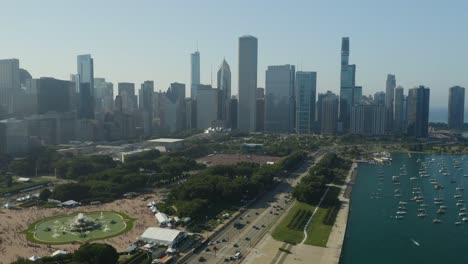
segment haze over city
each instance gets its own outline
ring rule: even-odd
[[[431,88],[431,107],[446,106],[448,98],[448,88],[455,85],[468,86],[465,63],[468,59],[468,55],[465,51],[468,44],[468,31],[464,20],[467,4],[463,1],[395,1],[387,2],[365,1],[342,2],[316,1],[237,1],[231,2],[209,1],[139,1],[135,2],[117,1],[85,1],[75,2],[72,7],[64,1],[1,1],[3,13],[0,19],[0,28],[3,33],[0,58],[19,58],[21,67],[28,70],[35,79],[44,75],[66,80],[76,69],[76,55],[90,53],[95,61],[95,77],[103,77],[112,82],[141,82],[148,79],[155,80],[155,90],[164,90],[174,81],[190,84],[190,54],[198,49],[201,55],[201,83],[210,84],[212,71],[214,83],[216,72],[224,57],[231,66],[237,65],[237,38],[248,33],[258,38],[258,86],[263,87],[265,83],[265,71],[268,65],[294,64],[298,70],[317,71],[317,92],[329,90],[339,92],[340,38],[348,35],[351,40],[350,60],[357,65],[356,83],[363,86],[364,94],[372,94],[385,88],[386,75],[391,72],[397,76],[397,84],[408,89],[421,84]],[[237,67],[231,67],[233,94],[237,94]]]

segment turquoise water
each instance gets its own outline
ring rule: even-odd
[[[422,263],[426,264],[435,263],[468,263],[468,222],[460,225],[454,225],[461,218],[458,214],[460,207],[456,205],[457,199],[453,197],[457,192],[456,187],[466,186],[463,192],[464,197],[468,203],[468,177],[462,177],[468,170],[468,156],[430,155],[413,155],[410,159],[407,154],[392,154],[393,161],[391,166],[360,164],[355,184],[352,191],[351,200],[351,208],[341,262],[345,264],[388,263]],[[417,216],[420,206],[414,201],[410,200],[413,188],[420,188],[424,201],[428,206],[426,210],[427,217],[421,218]],[[438,217],[436,212],[440,205],[434,205],[434,197],[444,197],[443,205],[447,206],[446,214]],[[427,162],[427,172],[430,177],[424,177],[417,180],[409,180],[414,176],[419,177],[419,170],[423,164],[418,159],[424,162],[435,159],[433,163]],[[407,202],[406,208],[407,214],[403,219],[395,219],[400,200]],[[392,182],[392,175],[399,175],[403,164],[406,164],[407,176],[400,176],[401,185],[397,186]],[[440,191],[435,190],[429,179],[434,178],[446,188]],[[445,176],[438,172],[443,159],[450,176]],[[402,196],[398,198],[394,196],[396,187],[400,189]],[[454,165],[455,160],[459,161],[463,171],[459,171]],[[431,221],[437,217],[443,221],[439,224],[435,224]],[[384,171],[383,179],[379,181],[379,174]],[[451,183],[454,179],[458,183]],[[418,247],[415,242],[419,243]]]

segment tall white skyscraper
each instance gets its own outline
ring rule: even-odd
[[[198,85],[200,85],[200,53],[197,51],[191,54],[191,98],[196,98]]]
[[[0,115],[2,112],[7,113],[13,113],[14,95],[15,91],[20,88],[20,80],[19,59],[7,59],[5,60],[0,60]]]
[[[269,66],[266,72],[265,99],[265,115],[264,130],[268,132],[284,132],[289,133],[293,131],[294,127],[294,121],[295,117],[294,113],[295,108],[294,104],[295,100],[294,96],[295,80],[295,66],[291,65],[281,65],[279,66]]]
[[[79,102],[78,117],[81,119],[94,119],[94,71],[93,58],[88,54],[84,55],[79,55],[77,58],[77,72],[78,82],[77,80],[79,95]]]
[[[238,56],[239,61],[238,70],[238,129],[242,131],[255,131],[256,125],[256,100],[257,78],[258,41],[254,36],[243,36],[239,38],[239,52]]]

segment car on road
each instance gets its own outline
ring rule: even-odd
[[[250,241],[250,238],[249,237],[245,237],[245,240]]]
[[[239,246],[236,242],[233,246],[233,247],[238,248]]]
[[[207,260],[202,256],[200,257],[199,257],[198,261],[200,262],[204,262]]]

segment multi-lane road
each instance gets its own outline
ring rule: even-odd
[[[217,235],[211,239],[210,243],[206,246],[197,254],[195,254],[183,263],[240,263],[243,259],[255,246],[269,230],[278,219],[287,207],[291,204],[292,200],[288,198],[292,189],[313,164],[310,159],[293,173],[290,173],[288,177],[284,179],[272,190],[266,193],[246,209],[239,215],[237,220],[230,224],[222,231]],[[238,251],[240,254],[240,259],[233,258]],[[320,156],[320,153],[315,153],[312,157]],[[240,222],[242,228],[235,224]]]

